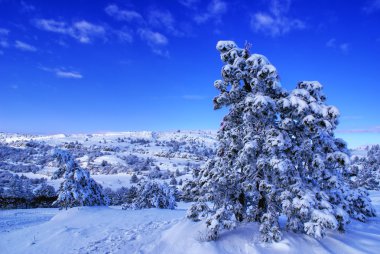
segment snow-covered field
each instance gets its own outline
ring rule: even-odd
[[[368,223],[352,221],[345,234],[333,233],[328,233],[325,239],[320,241],[308,236],[293,233],[285,232],[282,241],[272,244],[261,244],[255,239],[258,235],[258,225],[254,223],[244,225],[235,230],[223,233],[220,239],[214,242],[201,241],[204,224],[200,222],[196,223],[186,219],[185,215],[188,204],[180,203],[176,210],[151,209],[139,210],[122,210],[117,207],[82,207],[65,210],[49,209],[6,210],[0,211],[0,252],[9,254],[16,253],[155,253],[197,253],[218,254],[229,253],[233,254],[252,253],[313,253],[317,254],[326,253],[369,253],[378,254],[380,249],[380,215],[378,211],[378,217],[370,219]],[[377,210],[380,211],[380,192],[371,192],[371,197]]]

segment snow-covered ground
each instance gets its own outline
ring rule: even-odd
[[[257,241],[258,231],[258,225],[254,223],[244,225],[235,230],[223,233],[218,241],[210,242],[202,241],[202,233],[205,225],[201,222],[193,222],[186,219],[185,215],[188,204],[180,203],[176,210],[147,209],[143,210],[122,210],[117,207],[110,208],[104,207],[83,207],[64,210],[51,209],[7,210],[0,211],[0,252],[9,254],[16,253],[136,253],[187,253],[192,254],[196,253],[219,254],[229,253],[233,254],[254,253],[307,253],[311,254],[334,253],[344,254],[349,253],[369,253],[378,254],[380,249],[380,192],[371,192],[371,197],[378,213],[378,217],[370,219],[368,223],[352,221],[345,234],[330,232],[323,240],[317,240],[308,236],[288,232],[284,232],[283,240],[278,243],[270,244],[262,244]]]

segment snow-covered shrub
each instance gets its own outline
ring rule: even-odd
[[[53,203],[61,208],[65,208],[79,206],[88,206],[107,205],[108,201],[103,192],[101,185],[97,184],[90,176],[89,172],[79,166],[68,152],[61,150],[56,150],[56,157],[60,163],[60,167],[56,173],[54,177],[63,177],[64,179],[60,186],[58,193],[58,199]]]
[[[53,187],[46,184],[46,179],[31,179],[24,176],[20,176],[11,173],[7,171],[0,171],[0,208],[14,209],[15,208],[24,208],[47,207],[52,207],[52,203],[57,197],[56,193]]]
[[[357,188],[361,187],[370,190],[378,190],[380,187],[380,164],[374,163],[373,158],[363,157],[359,158],[358,156],[352,157],[350,169],[347,176],[353,188]],[[379,160],[380,162],[380,157]]]
[[[260,223],[260,239],[265,242],[277,241],[282,238],[278,220],[281,213],[287,216],[287,229],[297,232],[301,232],[317,237],[322,237],[327,229],[343,231],[349,216],[363,220],[375,214],[365,191],[351,189],[348,183],[344,181],[343,175],[350,163],[348,151],[345,142],[334,137],[334,130],[338,123],[339,111],[334,107],[325,104],[326,97],[322,94],[322,85],[314,81],[301,81],[291,93],[287,92],[281,87],[276,69],[265,56],[250,53],[247,49],[239,49],[233,41],[221,41],[216,44],[222,60],[225,64],[222,68],[222,80],[215,81],[214,86],[221,92],[214,100],[214,109],[229,107],[229,113],[224,117],[217,135],[219,142],[216,157],[208,161],[201,170],[196,180],[198,190],[190,190],[199,193],[198,202],[189,210],[207,214],[206,224],[208,229],[207,238],[212,241],[217,238],[222,230],[235,228],[240,222],[255,221]],[[189,212],[191,219],[197,220],[196,214]],[[211,201],[213,205],[210,209],[204,201]]]
[[[104,190],[104,194],[108,197],[110,206],[111,205],[122,205],[126,203],[132,203],[133,201],[137,196],[137,189],[134,185],[129,188],[125,187],[122,187],[114,191],[109,188],[105,188]]]
[[[137,187],[137,196],[130,202],[124,204],[122,209],[134,209],[155,208],[174,209],[176,206],[176,198],[175,200],[176,189],[170,186],[165,183],[161,184],[157,182],[151,181],[140,181]]]
[[[49,207],[53,206],[54,201],[57,199],[57,194],[53,186],[51,186],[43,182],[43,183],[33,190],[33,207]]]

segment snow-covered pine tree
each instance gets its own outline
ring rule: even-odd
[[[341,175],[349,163],[346,146],[341,140],[333,138],[333,130],[337,124],[338,110],[324,104],[325,97],[320,93],[321,87],[318,82],[301,82],[296,90],[289,94],[282,89],[276,69],[264,56],[250,53],[248,48],[239,49],[233,41],[219,41],[216,47],[220,51],[222,60],[225,64],[222,68],[222,80],[217,80],[213,85],[221,92],[214,100],[214,109],[229,107],[229,112],[223,119],[218,135],[219,145],[216,157],[208,161],[199,174],[197,181],[200,195],[198,201],[188,210],[188,217],[194,220],[205,217],[208,229],[207,236],[209,240],[216,239],[222,230],[234,228],[241,221],[256,221],[260,223],[260,239],[266,242],[281,240],[281,233],[278,221],[280,214],[284,214],[288,217],[287,228],[297,232],[303,232],[320,238],[328,228],[342,230],[348,219],[347,213],[354,217],[363,219],[367,216],[374,216],[374,211],[365,192],[350,190]],[[208,207],[206,201],[212,201],[213,207]]]
[[[103,193],[102,186],[96,183],[90,176],[89,172],[81,167],[76,163],[74,159],[68,152],[61,150],[57,150],[55,154],[60,164],[60,167],[54,177],[62,177],[63,175],[64,180],[61,184],[58,193],[58,199],[54,203],[54,205],[58,205],[61,209],[65,207],[65,209],[77,206],[98,206],[107,205],[108,201],[107,198]]]
[[[371,204],[367,192],[363,189],[351,189],[345,175],[349,170],[350,163],[349,154],[346,143],[342,140],[334,137],[334,131],[338,123],[339,112],[337,107],[326,105],[326,98],[322,92],[322,85],[315,81],[303,81],[285,98],[279,99],[278,104],[280,115],[279,128],[287,131],[292,141],[292,145],[286,153],[291,162],[293,174],[291,178],[286,179],[289,188],[281,194],[282,213],[288,217],[287,228],[296,232],[304,232],[317,238],[322,237],[327,229],[344,231],[345,224],[349,222],[348,215],[364,222],[368,216],[376,216]]]

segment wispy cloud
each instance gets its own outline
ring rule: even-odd
[[[342,52],[344,53],[348,53],[350,49],[351,45],[350,44],[346,42],[342,43],[338,43],[336,39],[334,38],[332,38],[326,42],[326,47],[330,48],[334,48],[338,49]]]
[[[262,32],[271,36],[274,37],[280,36],[288,33],[293,30],[301,30],[306,28],[305,24],[302,20],[294,18],[289,17],[288,14],[291,3],[291,0],[279,1],[281,0],[270,0],[269,12],[257,12],[251,16],[251,27],[254,31],[258,32]]]
[[[0,47],[4,48],[8,48],[9,47],[8,38],[9,30],[4,28],[1,28],[0,26]]]
[[[380,126],[377,126],[368,128],[360,129],[349,129],[337,130],[338,133],[380,133]]]
[[[80,73],[76,71],[69,71],[64,68],[49,68],[41,66],[38,67],[38,68],[44,71],[54,73],[57,77],[61,78],[74,79],[82,79],[83,77],[84,76]]]
[[[326,47],[328,47],[332,48],[336,47],[336,39],[334,38],[332,38],[326,42]]]
[[[171,12],[168,10],[163,10],[153,9],[148,12],[147,18],[149,25],[153,27],[158,29],[162,29],[171,34],[175,36],[179,36],[180,37],[185,35],[185,33],[176,28],[176,24],[178,24]]]
[[[121,29],[123,30],[114,30],[113,32],[117,35],[118,39],[122,42],[126,42],[131,43],[133,40],[133,36],[131,32],[132,31],[130,31],[126,29]]]
[[[71,24],[61,21],[50,19],[35,19],[35,25],[40,29],[47,31],[61,34],[69,36],[73,38],[82,43],[90,43],[96,38],[101,38],[105,39],[106,29],[100,25],[96,25],[84,20],[78,21]]]
[[[368,0],[364,6],[362,10],[368,14],[374,13],[375,12],[380,11],[380,0]]]
[[[347,53],[348,52],[350,48],[350,44],[348,43],[343,43],[339,45],[339,48],[343,53]]]
[[[37,51],[37,48],[27,43],[17,40],[16,39],[14,46],[16,48],[23,51],[33,52]]]
[[[152,50],[152,52],[160,56],[167,57],[169,57],[169,52],[164,48],[168,43],[169,42],[166,36],[158,32],[155,32],[149,29],[140,29],[139,28],[138,33],[140,37]]]
[[[4,28],[1,28],[0,26],[0,36],[7,36],[9,34],[9,30]]]
[[[140,22],[143,21],[143,18],[141,14],[133,10],[128,10],[120,9],[117,5],[113,4],[109,4],[105,9],[105,12],[110,16],[120,21],[128,21],[128,22],[132,21],[136,21]]]
[[[20,2],[21,7],[21,11],[26,12],[32,12],[36,9],[35,6],[34,6],[23,1]]]
[[[0,39],[0,47],[7,48],[9,47],[9,42],[8,44],[7,40],[3,39]]]
[[[56,70],[56,72],[55,72],[57,76],[57,77],[64,78],[79,79],[83,78],[82,74],[81,74],[78,72],[66,71],[60,70]]]
[[[196,7],[196,5],[201,1],[199,0],[179,0],[179,3],[188,8],[191,8],[192,9]]]
[[[149,45],[153,45],[162,46],[168,44],[168,40],[167,37],[162,34],[158,32],[154,32],[148,29],[141,29],[138,31],[141,38],[142,39],[146,41]]]
[[[220,23],[222,15],[226,13],[227,11],[227,4],[225,1],[221,0],[212,0],[208,6],[207,11],[203,13],[199,14],[194,17],[195,22],[199,24],[202,24],[210,20],[214,20],[215,22]]]

